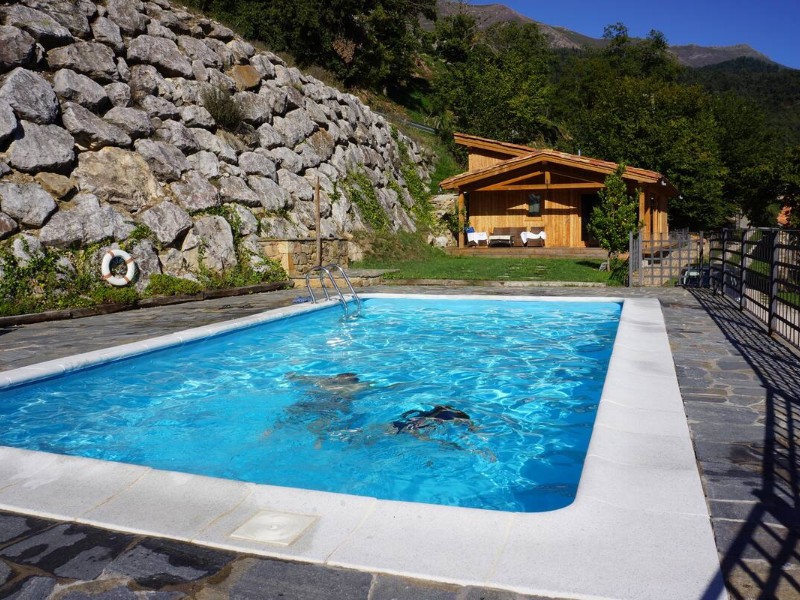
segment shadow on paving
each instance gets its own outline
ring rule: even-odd
[[[719,429],[716,439],[697,444],[697,456],[703,470],[717,543],[721,556],[721,567],[731,598],[742,599],[800,598],[800,424],[800,359],[784,345],[766,335],[764,328],[742,312],[728,300],[707,290],[691,290],[695,297],[734,348],[753,370],[762,388],[763,406],[758,403],[758,422],[763,432],[763,440],[749,439],[737,422],[729,422]]]

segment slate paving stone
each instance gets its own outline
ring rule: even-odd
[[[283,600],[334,600],[367,599],[372,582],[372,575],[368,573],[266,559],[251,558],[240,561],[236,566],[235,572],[230,578],[234,580],[230,587],[230,596],[242,600],[260,600],[264,598],[279,598]]]
[[[27,516],[17,515],[5,513],[0,513],[0,546],[6,545],[22,535],[28,535],[52,526],[54,522]]]
[[[783,565],[790,561],[800,561],[800,535],[784,527],[761,522],[745,522],[715,519],[711,519],[719,551],[723,554],[734,553],[741,559],[750,560],[763,560],[776,565]],[[740,543],[743,538],[748,540],[746,544]],[[745,529],[747,536],[741,535]]]
[[[42,600],[48,598],[55,588],[56,583],[55,579],[46,577],[34,576],[16,583],[10,589],[0,588],[0,597],[10,600]]]
[[[0,550],[0,555],[15,563],[33,566],[61,577],[84,580],[95,578],[101,573],[107,564],[130,545],[133,539],[130,535],[97,529],[77,524],[61,523]]]
[[[4,585],[12,576],[12,570],[10,566],[4,561],[0,560],[0,586]]]
[[[103,575],[109,576],[115,574],[129,577],[141,586],[157,589],[167,585],[194,581],[208,577],[214,574],[234,560],[236,554],[164,539],[148,539],[123,553],[107,566]]]

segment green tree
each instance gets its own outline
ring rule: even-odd
[[[641,225],[638,216],[638,195],[629,195],[627,185],[623,178],[625,171],[625,163],[620,163],[615,171],[607,176],[604,181],[605,187],[598,192],[600,202],[593,211],[588,226],[589,232],[597,239],[600,246],[608,252],[609,259],[616,259],[618,255],[628,249],[629,233],[638,231]]]
[[[780,189],[782,202],[791,208],[789,219],[789,226],[796,229],[800,229],[800,145],[787,149],[781,166],[780,175]]]
[[[552,125],[548,117],[548,60],[550,52],[546,40],[535,24],[523,24],[507,23],[490,28],[479,43],[472,48],[464,62],[450,64],[436,84],[440,91],[442,105],[452,116],[452,127],[463,132],[510,142],[529,143],[543,137],[552,137]]]

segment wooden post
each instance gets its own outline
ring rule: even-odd
[[[322,248],[321,225],[320,193],[320,180],[317,176],[315,190],[315,214],[316,238],[317,266],[322,266]]]
[[[464,192],[460,189],[456,208],[457,212],[458,230],[456,238],[457,238],[457,247],[461,248],[465,247],[465,234],[464,230],[465,226],[465,222],[464,218],[465,214],[465,205]]]

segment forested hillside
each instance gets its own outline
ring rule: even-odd
[[[666,174],[682,194],[669,205],[672,225],[706,229],[723,225],[733,216],[744,214],[755,225],[772,225],[781,204],[797,202],[800,187],[799,72],[745,59],[693,71],[679,64],[663,35],[654,29],[645,40],[631,38],[622,22],[606,27],[603,45],[577,50],[555,50],[535,23],[502,22],[483,30],[467,12],[457,12],[435,19],[436,0],[345,0],[326,4],[314,0],[194,0],[198,8],[209,11],[273,50],[291,53],[300,66],[319,65],[348,87],[387,95],[402,104],[412,116],[438,124],[446,141],[455,130],[501,140],[555,148],[652,169]],[[435,21],[426,31],[419,27],[422,18]]]

